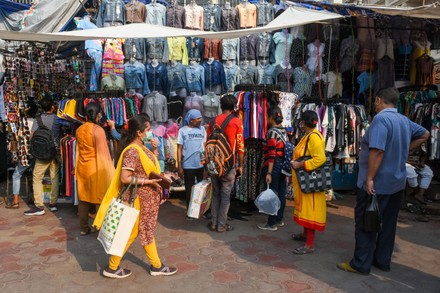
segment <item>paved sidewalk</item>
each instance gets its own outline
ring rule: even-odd
[[[102,268],[106,266],[108,258],[94,234],[80,237],[75,207],[69,204],[60,205],[60,210],[54,213],[47,211],[44,216],[27,217],[22,214],[26,209],[25,203],[21,202],[19,210],[8,210],[0,205],[0,293],[17,292],[151,292],[357,292],[440,292],[440,216],[432,217],[428,223],[417,222],[414,215],[405,212],[401,213],[391,273],[387,273],[374,269],[368,277],[342,272],[335,267],[338,262],[350,260],[354,245],[354,225],[353,216],[354,196],[348,194],[345,199],[333,202],[338,208],[329,207],[327,227],[324,233],[317,233],[315,254],[297,256],[290,252],[300,244],[291,239],[291,233],[302,231],[292,220],[292,202],[288,202],[286,225],[275,232],[258,230],[255,226],[266,219],[265,215],[255,214],[247,222],[236,220],[230,222],[236,230],[222,234],[208,231],[206,220],[185,221],[183,206],[178,199],[173,199],[162,206],[156,233],[159,253],[164,263],[177,266],[180,271],[173,277],[151,277],[147,271],[147,259],[138,241],[133,244],[120,265],[133,270],[133,275],[123,280],[112,280],[100,276]]]

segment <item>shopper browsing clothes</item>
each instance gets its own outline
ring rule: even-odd
[[[283,217],[286,204],[286,177],[282,172],[282,164],[284,156],[284,141],[288,140],[285,130],[281,125],[283,118],[282,113],[280,108],[276,106],[271,106],[267,112],[267,123],[269,128],[264,145],[264,165],[262,175],[262,177],[269,186],[278,196],[281,202],[281,205],[277,215],[270,215],[266,223],[257,226],[259,229],[272,231],[276,231],[279,227],[284,226]]]
[[[388,88],[379,91],[376,96],[374,106],[377,114],[361,141],[361,151],[359,155],[359,171],[357,185],[357,201],[355,209],[355,248],[352,260],[348,263],[341,263],[336,266],[343,271],[368,275],[372,265],[383,271],[390,271],[391,259],[394,246],[397,220],[399,210],[406,183],[406,163],[409,151],[417,149],[429,138],[429,131],[397,112],[396,105],[400,95],[394,88]],[[364,231],[362,224],[364,213],[370,198],[373,194],[377,197],[382,224],[380,233]]]
[[[159,207],[162,197],[162,190],[158,182],[161,180],[155,179],[148,179],[151,172],[160,173],[160,167],[156,155],[146,148],[143,142],[151,126],[149,120],[146,116],[140,115],[130,119],[128,123],[128,132],[122,136],[119,147],[120,156],[116,158],[118,162],[115,174],[109,187],[95,219],[94,224],[97,228],[101,228],[103,222],[108,209],[113,198],[118,195],[121,185],[130,183],[136,176],[138,180],[138,185],[137,196],[133,204],[140,212],[125,248],[125,253],[138,235],[141,243],[145,251],[150,263],[150,274],[154,276],[165,275],[172,275],[178,272],[176,268],[167,266],[163,264],[158,256],[154,234],[157,222]],[[103,275],[110,278],[124,278],[131,275],[131,271],[127,269],[123,269],[119,267],[122,257],[111,255],[108,267],[104,269]],[[127,198],[122,199],[127,201]]]
[[[294,219],[296,223],[304,228],[303,233],[296,234],[292,235],[293,239],[299,241],[304,241],[305,245],[298,246],[293,252],[295,254],[306,254],[314,252],[314,239],[316,230],[321,231],[325,230],[326,218],[326,199],[325,192],[304,193],[301,189],[295,171],[292,171],[292,182],[294,190]],[[318,168],[324,164],[326,160],[324,140],[321,134],[316,128],[318,121],[317,113],[313,111],[306,111],[301,114],[300,128],[305,133],[296,147],[293,155],[292,168],[296,170],[303,168],[308,171]],[[305,154],[311,158],[304,161],[296,161]]]
[[[226,223],[230,204],[230,198],[232,189],[237,176],[241,176],[242,172],[244,155],[243,125],[241,120],[234,115],[234,110],[236,103],[236,98],[230,94],[222,96],[220,103],[221,105],[222,113],[215,118],[215,125],[221,126],[226,119],[230,119],[224,130],[230,146],[232,150],[233,161],[234,167],[227,173],[222,176],[211,175],[212,189],[212,200],[211,207],[212,221],[208,224],[208,228],[212,231],[216,231],[220,233],[233,230],[232,226]],[[208,137],[212,130],[210,126],[208,129]],[[238,162],[236,162],[236,157],[238,154]]]
[[[91,231],[88,220],[88,215],[91,210],[94,210],[95,206],[100,204],[109,186],[114,174],[114,168],[113,163],[108,146],[105,132],[103,128],[98,124],[102,117],[99,104],[93,103],[89,103],[85,109],[87,122],[78,128],[76,132],[76,151],[77,153],[75,167],[75,176],[77,181],[78,191],[78,209],[80,229],[80,234],[83,236],[88,235]]]
[[[200,111],[195,109],[193,109],[187,112],[184,122],[184,126],[179,130],[177,140],[177,157],[178,171],[180,178],[184,178],[185,186],[185,194],[187,210],[189,206],[191,194],[191,189],[194,184],[203,180],[204,172],[203,160],[204,158],[204,144],[206,140],[206,133],[205,128],[201,126],[202,120],[202,115]],[[193,219],[188,217],[187,217],[187,219]]]
[[[57,203],[59,192],[59,179],[60,167],[57,154],[49,160],[36,159],[33,172],[33,181],[34,203],[30,210],[24,212],[24,215],[31,216],[40,216],[45,214],[44,206],[43,185],[43,178],[48,168],[50,169],[51,185],[51,189],[49,210],[53,211],[57,211]],[[44,98],[39,102],[43,112],[36,120],[41,118],[41,123],[51,131],[55,126],[55,118],[57,117],[54,113],[55,108],[53,102],[50,98]],[[37,121],[34,122],[31,131],[31,137],[35,134],[39,127]],[[43,150],[40,149],[39,152],[48,152],[47,144]],[[49,147],[56,149],[56,144],[55,141]]]

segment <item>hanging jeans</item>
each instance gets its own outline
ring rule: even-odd
[[[281,164],[283,159],[276,158],[273,165],[272,174],[272,181],[269,186],[278,196],[280,200],[281,204],[280,208],[278,211],[277,215],[269,215],[267,224],[270,226],[273,226],[278,223],[279,223],[283,220],[284,212],[286,204],[286,176],[282,172]],[[263,168],[262,177],[261,177],[265,182],[268,169],[267,165]]]
[[[95,91],[99,89],[99,83],[101,78],[102,62],[102,52],[95,49],[87,49],[87,54],[95,61],[92,64],[90,80],[90,85],[89,90],[91,91]]]

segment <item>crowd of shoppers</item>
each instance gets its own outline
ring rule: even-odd
[[[102,119],[100,105],[92,103],[86,107],[87,122],[76,130],[76,148],[77,158],[74,171],[78,186],[80,234],[85,236],[92,231],[88,217],[95,206],[100,206],[92,227],[101,228],[108,208],[121,187],[137,179],[138,187],[134,207],[140,212],[125,248],[124,254],[137,237],[140,241],[150,262],[150,274],[154,276],[176,274],[177,268],[163,264],[158,255],[155,238],[155,234],[160,204],[164,201],[160,179],[150,179],[150,173],[161,173],[156,140],[147,139],[151,126],[148,115],[140,114],[130,119],[123,134],[116,132],[113,121],[108,121],[113,137],[119,141],[115,159],[116,169],[111,158],[104,129],[98,124]],[[350,262],[337,264],[338,269],[354,273],[369,274],[372,265],[389,272],[394,243],[397,217],[407,178],[410,186],[416,189],[418,181],[415,174],[423,175],[428,172],[416,172],[425,165],[406,165],[409,152],[418,150],[429,137],[429,132],[397,112],[396,105],[399,95],[394,89],[383,89],[376,95],[375,104],[376,115],[361,142],[360,165],[357,186],[357,204],[355,210],[355,236],[356,244],[353,258]],[[209,176],[212,184],[211,220],[208,225],[209,230],[221,233],[233,230],[232,226],[227,222],[232,188],[236,180],[242,173],[244,154],[243,123],[234,113],[236,98],[232,95],[224,95],[221,100],[221,113],[205,128],[202,124],[202,113],[197,110],[188,110],[183,126],[178,132],[177,165],[179,175],[185,179],[185,196],[187,209],[189,204],[192,186],[208,176],[204,169],[204,145],[211,133],[225,121],[229,121],[223,130],[233,154],[232,167],[225,174]],[[292,235],[293,240],[306,242],[293,250],[293,254],[308,254],[314,252],[315,231],[324,231],[326,224],[326,201],[325,192],[304,193],[301,189],[295,171],[302,168],[307,171],[315,170],[325,163],[326,158],[324,138],[316,128],[319,120],[316,111],[301,112],[300,130],[304,134],[296,146],[291,163],[294,195],[294,220],[304,231]],[[268,109],[267,124],[268,130],[264,144],[264,160],[262,180],[276,193],[282,205],[275,215],[268,216],[267,221],[257,227],[262,230],[275,231],[284,225],[284,212],[286,204],[286,177],[281,171],[284,155],[284,147],[289,138],[281,125],[283,117],[280,107],[273,106]],[[41,215],[45,213],[42,194],[42,178],[49,167],[53,186],[49,207],[52,212],[57,210],[59,159],[57,157],[49,161],[36,160],[33,175],[34,197],[35,203],[24,215]],[[382,230],[377,233],[367,232],[362,229],[362,220],[367,203],[372,195],[377,197],[382,220]],[[122,256],[111,255],[108,266],[103,270],[103,275],[110,278],[124,278],[130,276],[130,270],[119,267]],[[43,99],[40,103],[43,111],[42,121],[48,129],[57,129],[53,101]],[[423,193],[429,183],[422,178],[415,199],[424,203]],[[8,203],[7,208],[18,208],[18,189],[14,188],[14,200]],[[15,173],[22,174],[23,169],[18,166]],[[59,141],[56,136],[54,143],[59,150]],[[34,122],[33,131],[38,126]],[[428,177],[432,178],[432,170]]]

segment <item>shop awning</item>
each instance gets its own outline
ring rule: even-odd
[[[142,23],[88,30],[83,30],[58,33],[36,33],[16,32],[0,31],[0,38],[7,40],[36,41],[42,42],[59,41],[78,41],[92,39],[123,38],[152,38],[175,37],[227,38],[233,38],[257,33],[268,32],[284,28],[288,28],[321,21],[341,18],[343,16],[329,12],[312,10],[300,7],[290,7],[266,26],[254,28],[223,32],[208,32],[191,30],[160,26]]]

